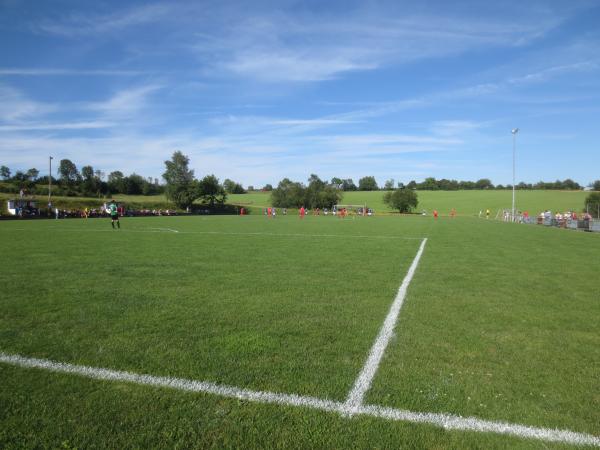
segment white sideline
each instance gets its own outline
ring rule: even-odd
[[[309,408],[329,412],[336,412],[347,418],[350,414],[375,417],[395,421],[430,424],[449,430],[455,430],[496,433],[531,439],[580,445],[591,445],[600,447],[600,438],[593,435],[564,430],[541,428],[509,423],[484,420],[473,417],[467,417],[438,413],[422,413],[371,405],[350,406],[345,403],[305,396],[251,390],[199,381],[176,378],[155,376],[51,361],[44,359],[31,358],[0,352],[0,362],[20,367],[42,369],[54,372],[81,376],[92,379],[119,382],[126,382],[150,386],[175,389],[182,391],[211,394],[253,402]]]
[[[399,289],[396,297],[393,302],[365,363],[355,383],[346,400],[346,404],[350,412],[362,405],[364,396],[369,389],[373,380],[385,351],[393,334],[402,305],[407,293],[408,287],[413,277],[427,242],[427,238],[424,238],[416,255]]]

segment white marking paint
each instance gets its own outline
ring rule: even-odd
[[[319,234],[289,233],[279,233],[257,232],[236,232],[198,231],[189,233],[204,234],[236,235],[262,236],[283,237],[321,237],[344,238],[353,238],[376,239],[385,239],[408,240],[420,240],[424,238],[418,237],[390,236],[380,235],[355,235]]]
[[[42,369],[54,372],[80,376],[104,381],[127,382],[142,385],[180,390],[190,392],[211,394],[254,402],[307,408],[338,413],[345,417],[350,414],[370,416],[389,420],[428,424],[451,430],[498,433],[523,438],[580,445],[591,445],[600,447],[600,438],[593,435],[564,430],[541,428],[509,423],[484,420],[473,417],[467,417],[438,413],[422,413],[371,405],[350,406],[345,403],[305,396],[251,390],[207,382],[176,378],[155,376],[51,361],[44,359],[31,358],[0,352],[0,362],[20,367]]]
[[[427,238],[424,238],[416,255],[399,289],[396,297],[393,302],[365,363],[353,387],[348,396],[346,403],[350,411],[357,408],[362,405],[365,394],[369,389],[373,380],[385,351],[393,334],[398,317],[410,283],[413,277],[427,242]]]
[[[153,230],[164,231],[168,232],[179,233],[179,231],[174,229],[166,228],[148,228],[148,230]]]

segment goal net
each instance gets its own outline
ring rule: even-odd
[[[529,216],[528,212],[524,212],[517,210],[514,215],[509,207],[504,209],[499,209],[495,217],[496,220],[500,220],[506,222],[530,223],[533,219]]]
[[[368,209],[365,204],[359,205],[361,204],[335,204],[332,209],[332,214],[335,215],[344,210],[347,215],[364,216],[368,214]]]

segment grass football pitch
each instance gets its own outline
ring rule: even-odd
[[[0,283],[0,448],[42,447],[294,448],[570,448],[579,438],[557,442],[545,438],[556,428],[600,444],[600,293],[598,286],[600,235],[469,218],[393,217],[348,218],[291,216],[272,219],[256,215],[241,217],[159,217],[123,219],[121,230],[112,230],[108,219],[0,222],[4,254]],[[375,405],[374,413],[344,414],[343,405],[363,368],[402,283],[425,237],[427,241],[410,283],[394,330],[365,393],[364,405]],[[443,427],[435,420],[420,420],[430,412],[434,417],[473,418],[474,427]],[[193,380],[210,384],[211,389],[181,390],[173,380]],[[153,386],[118,375],[124,373],[149,375],[166,382]],[[476,430],[479,423],[508,423],[508,434]],[[270,393],[283,401],[266,401],[236,392]],[[519,426],[542,430],[540,438],[522,437]],[[113,371],[101,380],[101,369]]]

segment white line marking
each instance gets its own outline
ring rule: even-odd
[[[174,229],[166,228],[148,228],[148,230],[155,230],[171,232],[175,233],[179,233],[179,231]]]
[[[387,346],[392,336],[402,305],[407,293],[408,287],[413,277],[424,250],[428,238],[424,238],[416,255],[399,289],[396,297],[391,306],[388,314],[371,349],[367,359],[354,385],[347,398],[346,403],[350,411],[362,405],[364,397],[369,388],[376,373]]]
[[[347,418],[350,412],[348,404],[314,397],[251,390],[207,382],[176,378],[155,376],[51,361],[44,359],[30,358],[0,352],[0,362],[20,367],[42,369],[54,372],[81,376],[92,379],[119,382],[126,382],[150,386],[175,389],[182,391],[211,394],[253,402],[309,408],[329,412],[336,412]],[[371,416],[388,420],[430,424],[450,430],[499,433],[524,438],[580,445],[591,445],[600,447],[600,438],[593,435],[564,430],[541,428],[509,423],[484,420],[473,417],[467,417],[438,413],[422,413],[371,405],[351,406],[351,414]]]
[[[322,234],[289,233],[279,233],[257,232],[234,232],[198,231],[189,233],[206,234],[238,235],[284,237],[335,237],[346,238],[387,239],[410,240],[421,240],[421,237],[388,236],[384,235],[354,235]]]

